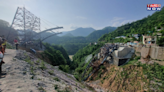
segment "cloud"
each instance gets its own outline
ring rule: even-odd
[[[110,25],[116,27],[123,25],[127,23],[130,23],[134,21],[135,20],[126,20],[125,18],[119,17],[115,17],[110,21]]]

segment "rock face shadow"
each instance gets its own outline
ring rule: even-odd
[[[0,79],[3,78],[5,78],[7,74],[5,71],[2,71],[0,75]]]

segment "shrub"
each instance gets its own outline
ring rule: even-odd
[[[134,58],[136,59],[137,60],[138,60],[142,57],[138,56]]]
[[[46,69],[46,67],[44,63],[44,61],[42,61],[40,67],[42,70]]]
[[[70,68],[69,65],[59,65],[59,69],[65,72],[69,72]]]
[[[58,85],[54,85],[54,89],[57,90],[59,88]]]
[[[93,77],[91,77],[90,80],[93,80]]]
[[[99,67],[102,69],[106,69],[104,65],[103,65]]]
[[[60,79],[56,77],[52,78],[57,81],[60,81]]]
[[[7,43],[6,46],[7,49],[13,49],[13,48],[11,44]]]
[[[74,76],[79,82],[79,76],[78,75],[74,75]]]
[[[51,75],[55,74],[53,72],[53,71],[54,70],[52,70],[47,72]]]

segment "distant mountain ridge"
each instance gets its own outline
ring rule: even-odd
[[[100,30],[97,30],[88,35],[86,38],[92,40],[90,41],[95,41],[101,37],[103,35],[111,32],[115,30],[117,28],[115,27],[107,26],[109,27],[106,27]]]
[[[75,30],[63,32],[64,33],[57,35],[60,36],[64,36],[70,34],[68,35],[72,34],[72,36],[81,36],[86,37],[87,36],[94,31],[96,30],[90,27],[88,28],[83,28],[81,27],[76,29]]]
[[[83,28],[78,28],[77,32],[74,32],[75,30],[74,30],[63,35],[64,36],[59,36],[57,35],[49,38],[44,41],[45,42],[53,44],[56,44],[61,45],[65,48],[69,55],[72,55],[76,53],[79,49],[84,47],[90,43],[91,42],[95,42],[103,35],[113,31],[117,28],[116,27],[112,27],[108,26],[110,27],[106,27],[101,30],[96,30],[94,31],[92,30],[93,32],[90,31],[88,32],[88,29],[93,29],[91,28]],[[86,34],[90,33],[89,35],[85,37],[84,36],[75,36],[72,34],[75,33],[74,34],[79,32],[81,33],[81,32],[87,32]],[[43,34],[42,35],[43,39],[45,35],[46,36],[51,35],[52,34],[47,32]],[[85,29],[87,30],[83,31],[84,29]],[[82,29],[80,31],[79,29]],[[84,34],[86,33],[82,34],[84,35]],[[75,34],[77,35],[79,34]]]
[[[63,36],[61,37],[73,37],[75,36],[70,33],[68,33]]]

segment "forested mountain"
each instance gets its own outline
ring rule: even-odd
[[[80,49],[86,46],[91,42],[95,42],[99,39],[98,38],[107,33],[114,31],[116,28],[117,27],[107,27],[101,30],[98,30],[94,31],[86,37],[80,36],[76,36],[78,37],[71,36],[71,33],[66,34],[68,35],[62,36],[54,36],[45,40],[45,42],[47,42],[53,44],[53,43],[56,44],[61,45],[65,48],[69,55],[73,55],[74,54]],[[51,35],[51,33],[47,33],[49,32],[42,34],[43,38],[45,36]]]
[[[4,35],[7,39],[7,36],[9,38],[6,40],[9,40],[7,41],[12,43],[15,37],[17,37],[17,31],[15,29],[11,28],[10,29],[10,24],[6,21],[0,19],[0,36]],[[10,31],[10,35],[8,36],[8,35]]]
[[[75,29],[75,30],[63,32],[64,33],[57,35],[60,36],[64,36],[68,34],[72,34],[74,36],[81,36],[86,37],[87,36],[94,31],[96,30],[92,28],[80,28],[82,27]]]
[[[155,32],[155,27],[159,28],[164,27],[164,7],[160,10],[162,11],[158,11],[151,15],[151,16],[149,15],[146,17],[140,20],[130,23],[128,23],[124,25],[119,27],[114,31],[110,33],[106,34],[99,39],[99,41],[104,41],[109,42],[113,41],[114,38],[118,36],[123,36],[121,35],[127,36],[133,34],[149,34],[149,31],[153,31],[151,33]]]
[[[61,37],[73,37],[75,36],[70,33],[68,33],[63,36]]]
[[[114,40],[115,37],[124,35],[127,36],[131,35],[132,34],[147,34],[151,35],[150,34],[148,31],[156,32],[155,31],[155,27],[160,28],[164,27],[164,6],[161,11],[158,11],[151,15],[151,17],[149,14],[149,16],[142,19],[134,22],[132,23],[128,23],[119,27],[114,31],[104,35],[101,37],[100,37],[99,41],[100,41],[98,45],[87,46],[81,49],[74,55],[72,64],[70,65],[74,65],[69,67],[74,70],[75,70],[75,76],[78,80],[85,69],[87,65],[87,63],[85,63],[85,57],[90,54],[95,54],[95,52],[97,52],[102,45],[106,42],[112,42],[116,40],[115,38]],[[163,41],[164,43],[164,40]]]
[[[100,30],[97,30],[88,35],[87,38],[89,40],[93,40],[94,42],[96,38],[96,40],[99,38],[103,35],[113,31],[117,28],[116,27],[112,27],[108,26],[110,27],[106,27]]]
[[[51,45],[47,43],[44,43],[45,50],[44,51],[42,55],[43,55],[43,59],[44,57],[49,59],[50,63],[55,66],[60,65],[69,65],[70,64],[70,60],[67,53],[63,47],[58,45]]]

